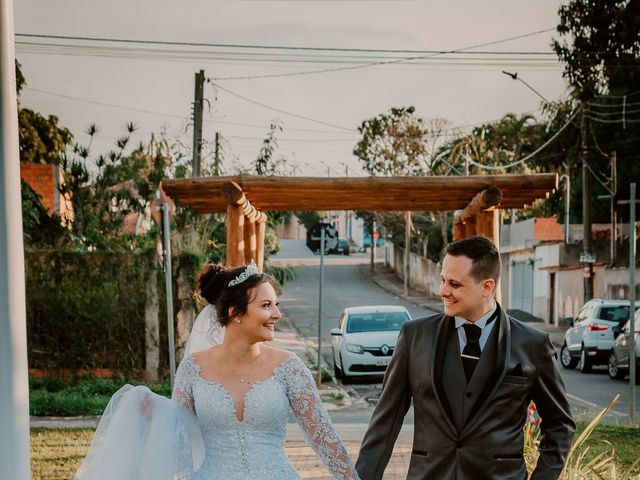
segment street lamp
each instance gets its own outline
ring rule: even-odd
[[[546,98],[539,92],[524,80],[523,79],[519,77],[517,72],[513,73],[505,71],[502,71],[502,73],[510,77],[514,80],[517,80],[521,82],[538,96],[546,103],[550,103],[548,99]]]

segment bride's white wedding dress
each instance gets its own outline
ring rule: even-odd
[[[127,385],[115,393],[105,410],[86,457],[74,478],[80,480],[286,480],[301,478],[288,460],[284,450],[289,411],[293,412],[308,441],[336,479],[358,479],[357,473],[322,404],[310,372],[297,356],[292,355],[272,372],[269,378],[255,382],[244,396],[243,418],[239,419],[232,396],[222,384],[202,378],[199,367],[193,360],[192,353],[222,342],[225,330],[216,322],[214,309],[208,305],[198,317],[187,346],[187,352],[177,371],[172,399],[152,393],[147,387]]]
[[[204,446],[204,461],[191,478],[195,480],[220,480],[243,479],[277,480],[300,479],[299,475],[289,462],[284,450],[290,407],[311,445],[336,479],[358,479],[354,467],[321,402],[310,372],[297,356],[293,355],[274,370],[271,377],[253,383],[244,398],[244,413],[242,419],[238,418],[233,397],[222,384],[202,378],[199,367],[190,355],[183,360],[177,372],[173,400],[195,412],[201,428]]]

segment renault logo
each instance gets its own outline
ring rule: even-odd
[[[380,349],[382,354],[385,355],[389,354],[390,348],[388,345],[384,344],[383,344]]]

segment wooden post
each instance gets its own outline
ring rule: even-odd
[[[490,221],[479,215],[485,210],[494,207],[500,204],[503,198],[501,190],[495,186],[491,186],[476,194],[464,210],[458,210],[454,212],[453,220],[454,240],[457,240],[480,234],[492,239],[492,234],[484,233],[485,231],[491,233],[494,227],[483,224]],[[497,225],[499,228],[499,217]]]
[[[254,219],[245,217],[244,222],[244,255],[245,263],[248,264],[252,261],[256,261],[256,223]]]
[[[465,233],[465,238],[472,236],[477,235],[477,227],[476,220],[475,216],[464,219],[464,223]]]
[[[264,245],[266,226],[266,218],[256,222],[256,262],[259,270],[262,272],[264,268]]]
[[[245,260],[244,255],[244,221],[245,217],[241,206],[227,205],[227,217],[226,221],[227,233],[226,237],[227,243],[227,265],[234,267],[243,265]]]
[[[462,211],[457,211],[454,213],[453,230],[453,241],[457,241],[462,239],[466,237],[465,232],[465,226],[463,222],[461,221],[456,221],[456,217],[455,214]]]
[[[489,209],[477,213],[476,216],[478,229],[476,234],[484,236],[492,241],[499,250],[500,244],[499,232],[500,226],[500,218],[498,209]],[[495,297],[497,302],[501,303],[501,291],[500,280],[496,287]]]
[[[255,208],[245,196],[240,186],[232,181],[227,181],[222,185],[221,192],[223,197],[227,203],[227,264],[231,266],[237,266],[247,263],[254,259],[262,272],[264,255],[264,224],[267,219],[266,215]],[[256,229],[256,222],[259,227]]]

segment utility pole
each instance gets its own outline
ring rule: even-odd
[[[616,206],[617,184],[617,155],[616,151],[612,151],[610,159],[611,163],[611,180],[612,184],[611,193],[611,242],[610,247],[611,265],[615,262],[617,255],[617,213]]]
[[[204,103],[203,95],[204,85],[204,70],[201,70],[195,74],[195,91],[193,109],[193,149],[192,172],[192,177],[196,177],[200,176],[202,140],[203,105]]]
[[[219,141],[220,136],[219,132],[215,132],[215,146],[214,167],[214,175],[219,177],[220,173],[220,139]]]
[[[584,303],[593,298],[593,264],[595,257],[592,253],[592,242],[591,201],[591,182],[588,159],[586,106],[583,105],[582,109],[581,126],[581,146],[582,168],[583,206],[583,251],[580,257],[581,262],[584,266]]]
[[[616,202],[619,204],[630,204],[629,235],[629,306],[629,331],[620,333],[623,335],[629,335],[628,340],[628,347],[630,394],[630,423],[635,426],[636,420],[636,406],[635,383],[638,374],[636,371],[636,363],[634,360],[636,348],[635,343],[636,328],[635,319],[636,284],[635,273],[637,263],[636,254],[636,204],[639,203],[636,199],[636,182],[630,184],[630,199]]]
[[[14,13],[12,0],[0,0],[0,299],[0,426],[0,477],[15,480],[27,480],[31,478],[29,436],[29,404],[26,314],[23,233],[21,202],[17,97],[15,72]]]
[[[409,280],[410,274],[410,252],[411,238],[412,222],[411,211],[405,211],[405,245],[403,263],[404,276],[403,295],[405,299],[408,298],[410,284]]]

